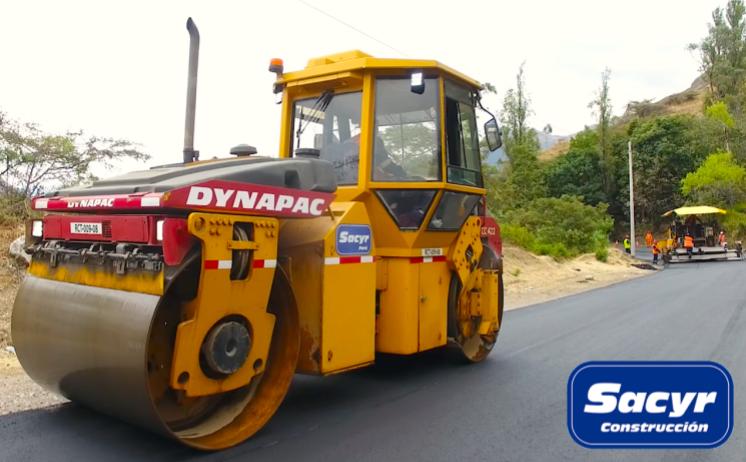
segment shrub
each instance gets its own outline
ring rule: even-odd
[[[501,227],[502,233],[506,241],[525,248],[537,254],[546,255],[559,259],[575,256],[582,253],[594,252],[608,245],[607,237],[613,226],[613,221],[606,212],[606,204],[600,204],[594,207],[584,204],[578,197],[564,196],[560,198],[542,198],[533,200],[525,207],[507,212],[505,222]]]
[[[500,230],[502,238],[508,242],[523,248],[529,249],[533,249],[535,239],[528,229],[524,227],[507,223],[501,223]]]
[[[595,258],[599,261],[604,263],[608,261],[608,248],[607,246],[603,246],[598,248],[595,253]]]

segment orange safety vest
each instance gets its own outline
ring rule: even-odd
[[[660,250],[658,246],[658,242],[654,243],[652,247],[652,251],[653,255],[658,255],[660,252]]]
[[[684,239],[684,247],[687,248],[693,248],[694,246],[694,241],[692,237],[690,236],[685,236]]]

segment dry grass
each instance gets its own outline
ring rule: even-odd
[[[564,155],[568,152],[570,145],[570,139],[558,141],[555,145],[547,149],[540,152],[538,156],[538,160],[542,162],[548,162],[559,157]]]

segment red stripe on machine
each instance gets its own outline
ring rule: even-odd
[[[325,258],[325,265],[353,264],[360,263],[371,263],[375,260],[373,256],[349,256],[347,257],[329,257]]]
[[[231,269],[232,265],[232,260],[204,260],[204,269],[208,270],[223,269]]]
[[[205,260],[204,265],[204,269],[208,270],[225,269],[232,269],[232,260]],[[254,259],[252,262],[252,268],[275,268],[278,260],[272,259]]]
[[[255,268],[275,268],[277,263],[277,260],[271,259],[263,260],[259,259],[255,259],[252,263],[252,267]]]

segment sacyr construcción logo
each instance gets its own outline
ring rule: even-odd
[[[577,443],[588,448],[711,448],[723,445],[733,430],[733,385],[731,376],[722,365],[712,362],[668,362],[636,361],[632,362],[589,362],[581,364],[571,374],[568,381],[567,423],[570,434]]]

